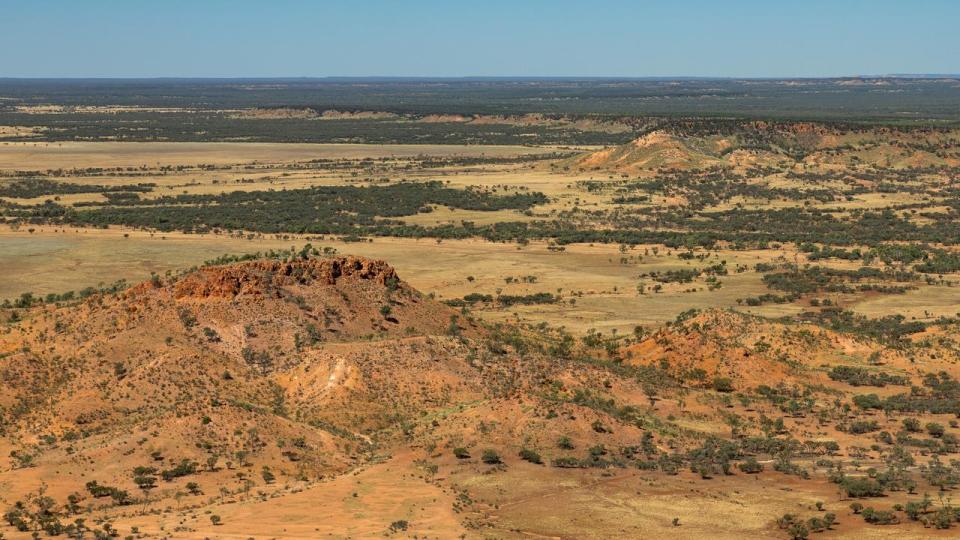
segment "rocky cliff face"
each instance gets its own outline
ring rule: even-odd
[[[188,275],[174,284],[173,293],[174,298],[205,298],[209,297],[234,298],[238,296],[263,295],[288,286],[319,284],[333,286],[341,279],[356,280],[367,280],[382,286],[398,286],[399,280],[396,271],[384,261],[349,256],[329,259],[312,259],[289,261],[264,260],[228,266],[220,266],[204,268]]]

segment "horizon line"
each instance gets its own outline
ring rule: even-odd
[[[955,73],[899,73],[879,74],[796,76],[738,76],[734,75],[716,76],[687,75],[651,76],[602,75],[596,76],[560,75],[555,76],[470,75],[455,76],[433,75],[376,75],[278,76],[241,75],[236,76],[4,76],[0,75],[0,81],[87,81],[94,80],[98,81],[201,80],[215,81],[246,80],[286,80],[290,81],[331,80],[409,80],[491,80],[514,81],[520,80],[535,81],[565,80],[592,81],[615,80],[799,80],[879,79],[913,79],[960,78],[960,72]]]

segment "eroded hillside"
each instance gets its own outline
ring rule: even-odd
[[[5,457],[0,471],[7,537],[52,534],[191,538],[304,537],[321,534],[499,537],[713,536],[717,538],[853,534],[868,537],[883,534],[872,524],[890,522],[904,538],[950,533],[957,516],[948,497],[960,480],[958,465],[947,457],[958,451],[957,324],[952,321],[906,330],[896,343],[884,342],[854,323],[778,321],[721,310],[689,313],[654,332],[614,338],[591,334],[581,339],[545,325],[485,324],[413,290],[385,262],[355,257],[318,257],[307,249],[270,258],[209,266],[121,290],[3,312],[4,332],[0,337],[0,449]],[[750,519],[722,521],[721,516],[747,504]]]

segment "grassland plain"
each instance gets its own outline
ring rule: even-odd
[[[950,211],[944,192],[933,193],[918,180],[901,192],[863,190],[841,197],[851,187],[830,172],[837,166],[807,165],[804,170],[824,170],[823,187],[813,188],[788,167],[761,171],[737,193],[714,195],[706,205],[697,201],[704,196],[686,191],[687,179],[660,188],[642,169],[636,180],[600,165],[585,169],[561,157],[562,167],[548,159],[555,148],[412,145],[405,146],[220,143],[12,143],[0,147],[0,163],[7,172],[55,174],[57,183],[96,186],[88,192],[56,194],[56,203],[95,211],[114,201],[99,189],[119,189],[148,180],[151,187],[136,195],[141,201],[159,204],[172,197],[216,197],[235,191],[251,193],[361,186],[375,189],[401,182],[423,183],[439,180],[445,187],[496,194],[542,193],[547,198],[530,209],[467,209],[435,204],[428,210],[398,217],[400,222],[422,228],[496,227],[504,223],[543,223],[565,220],[586,231],[628,223],[656,227],[661,217],[635,219],[635,213],[697,205],[703,217],[749,209],[758,212],[820,209],[824,212],[847,214],[924,205],[935,211]],[[0,288],[0,297],[12,298],[26,291],[42,295],[129,279],[140,279],[204,262],[225,253],[266,251],[309,242],[347,252],[382,257],[393,262],[419,288],[447,301],[472,294],[528,294],[548,292],[564,296],[564,302],[515,306],[477,305],[474,310],[495,321],[518,316],[574,329],[630,332],[635,325],[655,325],[671,320],[690,306],[732,308],[770,316],[795,315],[804,309],[805,302],[743,304],[768,292],[757,266],[808,262],[808,254],[789,242],[776,248],[746,250],[732,246],[715,246],[691,258],[689,249],[650,244],[585,243],[559,246],[549,237],[518,244],[469,239],[370,237],[364,242],[340,242],[337,235],[308,235],[289,230],[278,233],[143,231],[139,227],[79,228],[66,224],[24,225],[3,233],[5,266],[15,270]],[[901,308],[907,317],[925,319],[954,315],[952,279],[937,283],[917,283],[900,295],[833,291],[834,299],[860,312],[877,315]],[[649,275],[702,267],[704,261],[724,261],[729,269],[716,287],[701,277],[670,282]],[[675,144],[662,137],[631,150],[640,153],[675,152]],[[42,191],[6,200],[13,204],[41,206],[52,197]],[[841,269],[858,268],[860,261],[822,257],[817,265]],[[890,137],[835,135],[833,146]],[[914,212],[909,219],[919,223],[927,214]],[[836,195],[824,198],[818,190],[832,190]],[[12,175],[5,183],[23,182]]]
[[[558,305],[514,306],[509,312],[492,307],[475,311],[496,321],[517,316],[530,321],[544,321],[580,332],[591,330],[630,332],[636,324],[655,325],[671,320],[692,305],[726,308],[738,306],[735,299],[762,294],[767,290],[756,272],[733,276],[725,290],[688,292],[667,290],[655,296],[636,293],[636,277],[639,273],[689,268],[693,264],[665,253],[635,264],[621,264],[619,249],[612,245],[572,246],[564,252],[551,251],[545,242],[534,242],[518,250],[514,245],[477,240],[450,240],[438,243],[431,239],[376,238],[371,242],[316,241],[289,235],[287,239],[156,233],[119,229],[57,229],[41,228],[34,231],[0,231],[0,263],[11,272],[0,288],[0,298],[13,299],[28,291],[40,296],[111,284],[121,279],[134,282],[201,264],[225,254],[256,253],[312,245],[391,261],[401,275],[421,290],[435,294],[438,299],[455,299],[474,293],[531,294],[537,292],[565,292],[576,300]],[[748,264],[773,260],[781,253],[760,252],[730,252],[731,259]],[[798,311],[781,305],[742,309],[765,314],[778,314]],[[522,281],[527,276],[537,277],[533,284]]]

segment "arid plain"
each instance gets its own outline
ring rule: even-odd
[[[5,538],[29,537],[30,533],[147,538],[948,538],[956,534],[960,513],[951,499],[960,480],[960,368],[960,254],[955,250],[960,131],[951,128],[784,121],[667,120],[655,125],[523,115],[408,118],[372,110],[347,114],[350,122],[393,122],[391,129],[575,129],[587,134],[572,143],[533,140],[530,144],[308,144],[304,143],[56,141],[12,125],[0,147],[0,301],[0,486]],[[244,112],[244,122],[298,121],[341,122],[345,113],[285,110]],[[623,144],[591,144],[597,134],[632,134]]]

